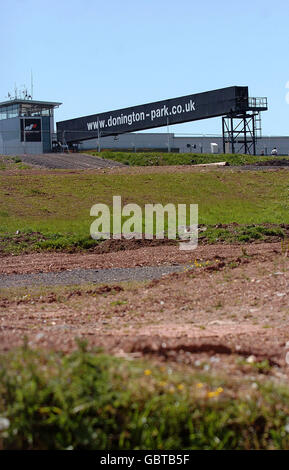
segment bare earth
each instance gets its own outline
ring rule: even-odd
[[[272,365],[271,374],[287,375],[288,369],[286,362],[286,343],[289,339],[289,310],[288,297],[289,291],[288,256],[279,243],[246,245],[221,245],[201,246],[193,252],[181,252],[177,246],[150,247],[104,254],[42,254],[2,257],[0,272],[8,274],[15,273],[30,273],[58,271],[82,267],[97,268],[192,264],[191,268],[181,273],[171,274],[161,279],[140,284],[123,284],[73,288],[61,292],[52,287],[35,297],[32,288],[25,291],[25,295],[6,290],[0,291],[0,348],[4,351],[21,344],[26,335],[31,346],[68,351],[76,347],[75,338],[86,338],[91,346],[99,346],[114,354],[130,357],[145,355],[162,361],[167,360],[196,365],[206,362],[211,369],[221,369],[235,374],[248,373],[252,362],[266,360]]]
[[[242,253],[242,247],[249,254],[276,254],[281,253],[281,243],[258,243],[260,244],[237,245],[226,245],[224,244],[199,246],[195,251],[181,251],[178,245],[164,245],[149,247],[143,247],[139,249],[129,249],[118,251],[114,251],[107,253],[40,253],[15,256],[15,255],[0,257],[0,274],[23,274],[45,272],[55,272],[69,269],[84,268],[88,269],[109,268],[114,268],[118,267],[122,268],[142,266],[178,265],[191,263],[196,259],[214,260],[216,256],[228,258],[238,256]]]

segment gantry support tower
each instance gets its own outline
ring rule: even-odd
[[[268,109],[267,102],[267,98],[263,97],[264,98],[248,98],[248,105],[244,104],[244,110],[241,112],[233,112],[222,117],[223,150],[224,153],[239,153],[256,155],[256,149],[257,139],[261,138],[262,134],[261,123],[261,111],[264,111]]]

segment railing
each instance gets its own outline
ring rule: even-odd
[[[267,109],[268,106],[267,99],[266,97],[249,97],[248,102],[248,104],[249,108],[266,109]]]

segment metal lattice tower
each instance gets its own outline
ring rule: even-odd
[[[222,117],[223,149],[223,153],[239,153],[256,155],[256,149],[257,139],[261,138],[262,133],[261,126],[261,117],[260,112],[268,109],[267,104],[267,98],[248,98],[248,106],[244,106],[244,112],[232,113]]]

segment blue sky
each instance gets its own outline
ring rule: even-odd
[[[60,101],[64,103],[56,112],[56,121],[219,88],[234,85],[249,85],[250,96],[267,96],[269,101],[269,111],[263,113],[263,135],[289,135],[289,105],[286,101],[286,84],[289,80],[289,32],[288,23],[289,3],[285,0],[244,0],[238,3],[231,0],[208,1],[180,0],[105,0],[51,0],[47,1],[37,0],[0,0],[1,22],[0,35],[1,45],[0,101],[5,100],[8,91],[13,92],[15,82],[20,88],[24,83],[30,88],[30,70],[34,72],[34,99]],[[189,123],[171,127],[171,132],[197,134],[210,133],[221,134],[221,118]],[[162,127],[156,131],[167,131]]]

